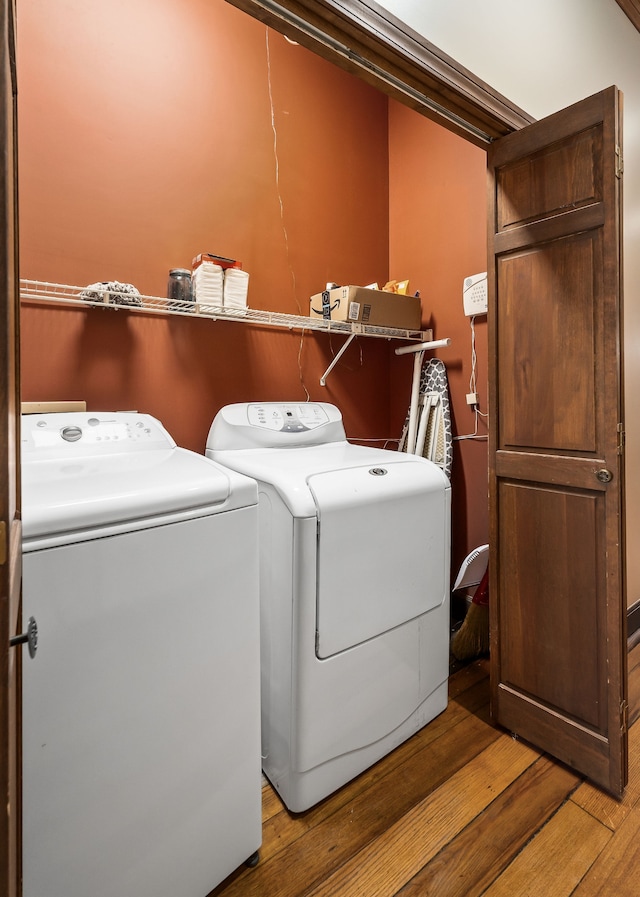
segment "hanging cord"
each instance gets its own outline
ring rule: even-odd
[[[270,47],[269,38],[269,27],[265,26],[266,54],[271,125],[273,134],[273,147],[275,166],[275,180],[280,212],[281,223],[284,239],[287,263],[291,277],[294,297],[299,314],[302,315],[302,309],[298,298],[295,272],[291,264],[288,234],[285,222],[283,199],[280,188],[278,147],[272,87]],[[305,332],[302,329],[297,359],[300,383],[306,395],[306,402],[310,401],[310,395],[304,381],[302,365],[302,355]]]
[[[268,83],[268,89],[270,108],[271,125],[273,134],[273,146],[275,166],[275,177],[277,193],[280,211],[281,223],[285,245],[287,261],[292,281],[294,297],[299,313],[302,314],[300,304],[297,297],[297,293],[295,273],[290,262],[290,256],[288,234],[285,222],[283,201],[280,188],[279,171],[279,163],[277,133],[275,118],[275,112],[272,87],[271,66],[269,35],[269,29],[267,26],[265,30],[266,44],[266,52]]]
[[[305,332],[304,329],[301,331],[300,340],[298,354],[297,358],[298,362],[299,378],[303,389],[306,395],[306,401],[309,402],[310,400],[310,395],[305,383],[304,380],[302,364],[302,356]]]
[[[471,339],[471,373],[469,383],[469,393],[477,393],[476,379],[477,375],[476,369],[477,365],[477,358],[475,340],[475,315],[470,317]],[[489,439],[487,434],[479,435],[478,430],[479,417],[488,418],[488,413],[480,412],[479,405],[474,405],[474,432],[454,437],[454,441],[469,440],[485,441]]]
[[[476,370],[477,358],[475,342],[475,316],[471,316],[470,320],[471,336],[471,372],[469,384],[469,390],[472,394],[476,392]]]
[[[375,437],[371,438],[357,437],[347,437],[348,442],[357,444],[364,443],[382,443],[382,448],[387,449],[390,444],[396,446],[392,450],[397,450],[400,440],[396,438],[386,437]]]

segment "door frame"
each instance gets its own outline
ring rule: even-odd
[[[484,149],[493,140],[532,123],[535,119],[477,77],[408,26],[372,0],[225,0],[229,3],[341,68],[354,74],[381,91]]]
[[[2,331],[0,343],[0,415],[2,422],[0,505],[0,791],[2,795],[2,811],[0,815],[0,892],[15,897],[21,893],[21,713],[20,709],[22,654],[20,647],[10,647],[10,640],[20,632],[21,572],[21,547],[19,437],[19,325],[16,110],[15,0],[2,0],[0,19],[3,53],[2,59],[0,128],[4,150],[0,183],[0,211],[4,246],[0,258],[0,316]]]

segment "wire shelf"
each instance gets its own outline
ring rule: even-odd
[[[100,291],[101,300],[88,299],[80,295],[88,288],[26,279],[20,279],[20,296],[22,301],[32,301],[113,310],[125,310],[136,313],[176,315],[237,322],[283,329],[293,329],[358,336],[424,341],[432,339],[432,330],[410,330],[293,315],[248,308],[231,308],[202,303],[194,303],[144,295],[130,295],[106,290]]]

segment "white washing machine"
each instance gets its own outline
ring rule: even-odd
[[[255,403],[229,405],[220,411],[211,425],[206,454],[226,466],[255,478],[259,487],[263,769],[291,811],[305,810],[363,771],[443,711],[447,704],[449,652],[450,485],[442,470],[422,457],[348,444],[339,410],[327,403]]]
[[[23,524],[23,616],[37,620],[38,652],[23,662],[24,897],[202,897],[259,849],[261,841],[261,781],[259,715],[259,617],[257,537],[257,490],[255,482],[177,446],[157,420],[138,413],[59,413],[22,416]]]

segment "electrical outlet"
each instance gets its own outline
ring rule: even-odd
[[[463,285],[463,300],[464,314],[471,317],[477,315],[487,314],[488,307],[487,284],[487,272],[474,275],[465,278]]]

